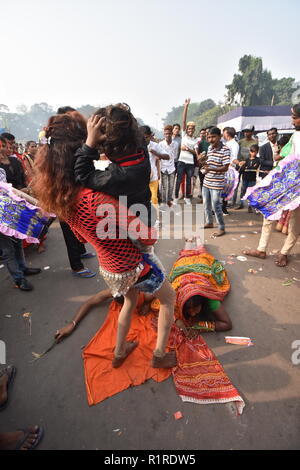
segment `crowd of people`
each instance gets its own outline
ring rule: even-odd
[[[93,304],[111,296],[121,304],[112,367],[118,369],[139,344],[126,341],[133,313],[142,292],[148,305],[155,298],[159,300],[156,344],[151,361],[152,368],[174,368],[177,363],[176,353],[167,348],[175,313],[177,326],[188,337],[207,331],[225,331],[232,328],[231,319],[220,303],[230,288],[225,272],[219,280],[217,270],[208,282],[203,280],[203,265],[210,273],[217,262],[196,240],[187,241],[185,248],[186,266],[175,264],[169,281],[161,262],[154,251],[159,225],[159,211],[173,211],[180,202],[180,193],[185,204],[204,204],[205,229],[214,229],[214,217],[219,228],[211,234],[215,237],[225,236],[225,217],[229,207],[240,211],[244,206],[244,197],[257,183],[270,175],[273,169],[288,155],[300,155],[300,103],[292,107],[292,116],[295,132],[290,138],[279,137],[275,127],[267,131],[268,142],[259,148],[253,127],[243,129],[243,138],[238,141],[236,130],[230,126],[221,130],[216,125],[201,129],[197,138],[195,122],[187,121],[190,99],[184,102],[182,125],[176,123],[164,126],[164,138],[160,141],[156,140],[149,126],[139,126],[128,105],[122,103],[101,108],[87,120],[74,109],[68,106],[59,109],[45,127],[42,142],[28,141],[22,154],[11,133],[3,133],[0,137],[0,259],[7,269],[17,288],[28,292],[34,288],[26,277],[41,273],[41,268],[30,268],[25,264],[24,247],[32,240],[21,223],[14,223],[13,218],[22,217],[25,210],[40,209],[43,228],[38,235],[40,249],[45,250],[46,234],[55,218],[59,220],[67,250],[72,274],[82,278],[92,278],[97,274],[83,265],[83,260],[97,255],[99,270],[108,287],[107,291],[90,299],[68,326],[56,332],[57,341],[70,334]],[[288,234],[277,261],[278,266],[287,266],[288,255],[296,243],[300,230],[300,207],[283,215]],[[37,445],[42,436],[42,429],[33,427],[21,433],[7,436],[0,434],[0,448],[30,448]],[[247,250],[247,255],[264,259],[274,223],[265,216],[258,250]],[[2,374],[2,388],[6,389],[11,375],[9,371]],[[211,313],[210,321],[204,321],[201,316],[205,309]],[[147,210],[136,212],[131,209],[136,204],[143,205]],[[85,243],[90,243],[97,254],[86,252]],[[99,160],[106,165],[100,170],[94,163]],[[193,276],[189,275],[192,256],[194,267]],[[139,230],[134,230],[134,221],[138,222]],[[229,174],[234,176],[229,186]],[[254,212],[249,203],[248,212]],[[12,212],[8,219],[7,210]]]

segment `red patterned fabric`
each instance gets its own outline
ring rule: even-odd
[[[134,221],[140,224],[141,234],[140,239],[144,244],[151,245],[156,242],[156,231],[145,226],[139,219],[128,212],[127,208],[121,206],[116,199],[106,194],[85,188],[79,192],[77,208],[76,212],[66,220],[79,240],[84,243],[88,242],[93,246],[97,253],[100,265],[104,269],[113,273],[122,273],[136,268],[142,261],[141,253],[128,237],[132,234],[129,226]],[[97,234],[97,227],[102,229],[106,234],[106,238],[99,238]],[[96,215],[98,209],[101,211],[101,215]]]

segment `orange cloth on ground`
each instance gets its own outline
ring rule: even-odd
[[[121,306],[113,300],[110,306],[108,314],[104,324],[84,350],[83,354],[85,373],[85,379],[89,405],[93,405],[132,386],[140,385],[150,378],[158,382],[165,380],[171,375],[171,369],[155,369],[151,367],[151,361],[155,347],[157,335],[152,323],[151,315],[144,317],[138,315],[136,309],[133,313],[131,327],[126,340],[131,341],[138,340],[139,346],[128,357],[122,366],[117,369],[112,368],[113,351],[115,346],[118,318]],[[137,309],[144,303],[144,296],[140,295]]]

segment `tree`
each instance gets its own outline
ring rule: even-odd
[[[187,120],[194,120],[198,117],[203,113],[216,106],[215,102],[211,99],[207,99],[199,103],[195,102],[190,104],[188,112]],[[183,105],[178,107],[173,107],[171,111],[167,113],[167,114],[164,120],[164,125],[169,124],[180,123],[181,125],[182,119],[183,109]]]
[[[5,112],[9,113],[10,111],[7,105],[3,104],[0,104],[0,112]]]
[[[275,105],[287,105],[291,104],[292,96],[296,88],[296,82],[294,78],[290,77],[286,78],[278,79],[273,79],[273,94],[274,98],[273,103]]]
[[[79,108],[77,110],[86,117],[88,118],[89,117],[98,109],[99,109],[100,106],[96,107],[88,104],[87,105],[83,105]]]
[[[271,72],[263,68],[263,63],[261,58],[248,55],[244,55],[239,62],[239,74],[235,74],[232,82],[230,85],[226,85],[227,91],[228,89],[226,100],[228,105],[236,104],[244,106],[264,105],[271,104],[273,93],[272,87],[273,83]]]
[[[17,112],[21,114],[26,114],[28,111],[28,109],[26,105],[24,104],[19,104],[21,105],[17,105],[16,108]]]
[[[234,75],[232,83],[226,86],[227,90],[226,101],[229,104],[246,106],[263,105],[289,105],[292,101],[292,97],[296,84],[295,79],[291,77],[277,79],[273,79],[271,72],[263,68],[263,63],[261,58],[248,55],[244,55],[239,62],[239,74]]]

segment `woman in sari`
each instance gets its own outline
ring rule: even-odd
[[[185,246],[172,268],[169,278],[176,293],[175,316],[175,323],[187,337],[192,338],[203,332],[222,331],[229,331],[232,327],[232,322],[222,303],[231,288],[224,266],[208,253],[199,239],[194,238],[186,241]],[[73,320],[66,326],[56,331],[56,340],[60,341],[71,334],[80,321],[87,315],[92,308],[107,300],[112,298],[111,291],[107,289],[88,299],[79,309]],[[150,311],[159,312],[159,300],[155,298],[155,295],[145,294],[143,304],[138,311],[140,315],[147,315]],[[122,303],[123,299],[115,299]]]

